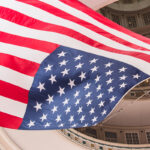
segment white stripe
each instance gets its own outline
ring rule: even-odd
[[[46,41],[59,44],[60,45],[62,45],[80,50],[90,53],[94,54],[108,58],[117,60],[131,65],[150,75],[150,69],[147,68],[150,68],[150,63],[147,62],[143,60],[135,58],[135,57],[119,54],[105,51],[88,45],[84,43],[70,37],[60,34],[52,32],[41,31],[27,28],[28,27],[24,27],[2,19],[0,19],[0,30],[2,31],[21,36],[36,39]]]
[[[20,118],[23,118],[26,110],[27,104],[26,104],[16,101],[10,99],[2,96],[0,96],[0,111]]]
[[[0,52],[8,54],[24,59],[34,62],[41,64],[40,63],[50,54],[46,53],[32,49],[19,46],[15,45],[13,45],[5,43],[0,42]]]
[[[128,51],[137,51],[137,52],[141,51],[143,53],[150,54],[150,52],[146,52],[142,50],[137,50],[124,45],[110,39],[94,32],[93,31],[86,28],[73,22],[67,20],[56,16],[40,9],[26,4],[15,1],[10,1],[12,0],[6,1],[2,1],[0,0],[0,5],[8,8],[13,9],[31,17],[45,22],[50,23],[57,25],[63,26],[69,28],[78,32],[98,42],[108,46],[111,47],[121,50]],[[52,5],[56,4],[58,2],[49,1],[51,2],[46,2]],[[45,0],[41,0],[45,2],[47,1]]]
[[[15,71],[11,69],[1,66],[0,67],[0,80],[3,80],[4,81],[12,84],[25,89],[28,90],[30,89],[33,81],[33,77],[28,76],[21,73]]]
[[[99,22],[93,18],[91,17],[87,14],[81,11],[69,6],[58,0],[51,0],[53,1],[45,0],[39,0],[44,2],[46,3],[54,6],[72,15],[88,22],[94,25],[99,27],[100,28],[116,36],[132,43],[145,48],[150,49],[150,45],[133,37],[118,30],[114,29],[111,28]]]

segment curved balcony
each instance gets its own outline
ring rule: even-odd
[[[83,134],[79,132],[74,130],[75,129],[69,129],[65,130],[62,130],[63,136],[64,134],[66,138],[67,137],[70,140],[87,148],[89,148],[93,150],[132,150],[130,149],[135,150],[149,150],[150,148],[150,144],[136,145],[123,144],[107,142],[102,140],[95,139],[86,135]]]
[[[145,100],[150,98],[150,79],[147,80],[138,85],[129,92],[128,93],[124,98],[125,99],[135,99],[140,98],[141,99],[145,99]]]

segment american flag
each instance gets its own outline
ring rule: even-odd
[[[16,0],[0,0],[0,66],[0,126],[9,128],[29,130],[60,129],[92,126],[104,120],[112,111],[130,89],[142,81],[150,77],[150,39],[144,37],[134,33],[116,24],[87,7],[77,0]]]

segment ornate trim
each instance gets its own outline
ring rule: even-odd
[[[138,150],[149,150],[150,148],[150,144],[136,145],[121,144],[117,143],[113,143],[100,140],[89,137],[81,133],[76,131],[73,129],[67,129],[65,130],[60,130],[62,131],[61,133],[68,139],[69,139],[75,143],[92,150],[94,149],[95,150],[127,150],[131,149]]]

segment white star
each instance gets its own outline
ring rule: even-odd
[[[113,92],[114,88],[114,87],[111,86],[108,90],[109,93]]]
[[[111,104],[113,101],[115,101],[116,97],[114,96],[113,95],[110,99]]]
[[[103,107],[105,102],[103,101],[102,101],[98,104],[100,108]]]
[[[62,51],[61,53],[57,54],[59,58],[60,57],[64,57],[66,53]]]
[[[100,93],[97,97],[98,99],[102,98],[104,94],[102,93]]]
[[[70,116],[69,121],[71,124],[74,120],[74,116]]]
[[[95,78],[95,83],[96,83],[100,80],[100,76],[97,75],[96,80]]]
[[[88,127],[88,123],[84,123],[86,124],[82,127]]]
[[[127,68],[123,67],[119,69],[119,72],[125,72]]]
[[[97,71],[99,67],[95,66],[91,69],[92,73]]]
[[[40,118],[42,122],[47,119],[47,114],[45,115],[44,113],[41,118]]]
[[[59,90],[57,91],[60,95],[61,96],[66,93],[63,91],[66,89],[64,88],[59,87]]]
[[[75,86],[75,82],[74,84],[75,80],[73,80],[69,79],[69,81],[68,85],[70,85],[71,89]]]
[[[51,65],[47,64],[49,65],[45,68],[44,68],[46,72],[48,71],[52,71],[51,70],[53,66],[54,65]]]
[[[51,110],[53,114],[58,111],[58,107],[56,106],[54,106],[52,110],[51,108]]]
[[[74,93],[74,98],[78,97],[80,92],[81,91],[76,91],[75,95]]]
[[[57,127],[64,127],[64,124],[62,123]]]
[[[56,75],[51,75],[50,79],[49,79],[51,82],[52,85],[54,82],[58,82],[56,80]]]
[[[49,104],[53,102],[53,96],[48,95],[48,99],[45,100],[48,101]]]
[[[139,79],[140,77],[140,75],[138,74],[134,75],[133,76],[134,79]]]
[[[74,67],[76,67],[76,70],[80,68],[83,68],[81,67],[85,64],[83,62],[82,64],[80,63]]]
[[[81,72],[81,75],[79,76],[81,79],[81,81],[86,78],[85,74],[87,73]]]
[[[92,101],[91,99],[86,103],[87,105],[87,107],[92,104],[93,99]]]
[[[44,83],[39,82],[39,86],[36,88],[40,89],[40,93],[42,90],[45,90],[44,85],[46,84]]]
[[[94,112],[95,114],[95,108],[91,108],[91,109],[89,112],[91,116]]]
[[[86,90],[90,88],[91,83],[87,83],[85,87],[84,85],[84,90]]]
[[[66,69],[65,67],[64,71],[61,72],[63,76],[70,74],[68,73],[70,70],[71,69]]]
[[[77,101],[75,103],[76,106],[79,104],[81,99],[77,99]]]
[[[55,119],[57,123],[61,121],[61,115],[57,115],[57,118]]]
[[[70,127],[73,128],[74,128],[78,125],[76,124],[74,124]]]
[[[125,87],[127,84],[123,82],[123,83],[119,85],[121,89],[122,88],[126,88]]]
[[[120,80],[124,80],[128,77],[124,75],[120,77]]]
[[[69,99],[66,98],[64,102],[63,100],[63,102],[64,107],[67,103],[68,105]]]
[[[36,110],[36,112],[41,109],[43,108],[41,108],[42,104],[43,103],[40,103],[36,102],[36,105],[34,107]]]
[[[71,107],[67,107],[67,108],[65,111],[67,115],[71,110]]]
[[[65,66],[66,65],[68,61],[64,60],[58,64],[60,64],[60,68],[62,66]]]
[[[113,79],[110,78],[110,79],[106,81],[107,83],[107,85],[112,83]]]
[[[100,89],[101,91],[101,86],[103,85],[98,85],[96,89],[97,89],[97,93]]]
[[[112,67],[110,66],[114,63],[110,63],[110,62],[106,64],[105,63],[105,68]]]
[[[77,110],[79,116],[80,113],[82,113],[82,107],[78,107],[80,108]]]
[[[106,76],[110,75],[114,72],[112,70],[108,70],[110,71],[106,72]]]
[[[80,60],[82,60],[80,59],[84,56],[79,55],[73,59],[75,59],[75,61]]]
[[[49,123],[47,122],[44,126],[45,128],[50,127],[51,123]]]
[[[102,116],[106,115],[107,111],[108,110],[103,110],[103,112],[101,114]]]
[[[27,124],[30,129],[32,126],[35,126],[35,121],[29,120],[31,121]]]
[[[82,115],[80,119],[81,123],[85,120],[85,115]]]
[[[95,58],[91,60],[90,59],[90,64],[97,63],[95,62],[99,59],[95,59]]]
[[[93,123],[96,122],[98,117],[94,116],[94,118],[92,120]]]
[[[92,92],[88,92],[85,96],[87,98],[91,96]]]

